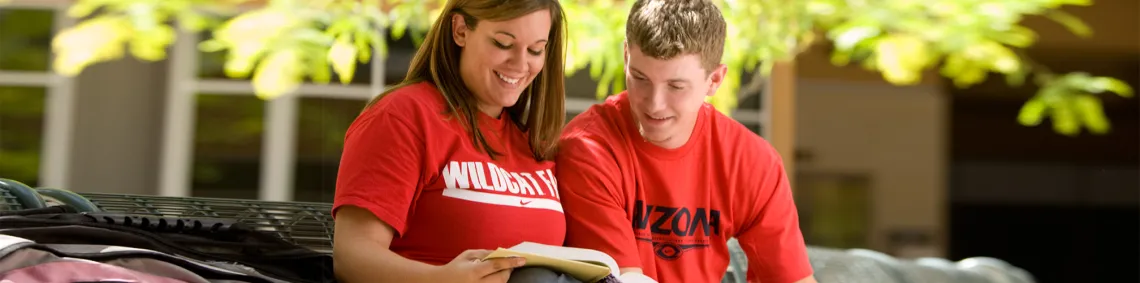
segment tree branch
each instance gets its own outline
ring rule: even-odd
[[[741,87],[738,92],[738,102],[741,102],[753,96],[760,95],[764,90],[768,81],[769,77],[763,76],[761,71],[754,72],[751,80],[748,85]]]

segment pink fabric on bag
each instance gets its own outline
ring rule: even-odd
[[[124,283],[129,282],[162,283],[187,283],[184,281],[152,275],[112,265],[86,261],[66,260],[39,264],[33,266],[17,269],[0,274],[0,281],[5,282],[21,283],[25,282],[48,283],[97,282],[111,282]]]

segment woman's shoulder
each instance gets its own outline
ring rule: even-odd
[[[439,90],[432,84],[428,82],[419,82],[400,86],[384,94],[372,105],[365,112],[384,112],[408,117],[426,115],[435,115],[445,110],[445,102]]]

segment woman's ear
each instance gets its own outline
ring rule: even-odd
[[[463,47],[465,46],[466,35],[468,34],[469,30],[464,18],[461,14],[457,13],[452,13],[452,30],[453,40],[458,46]]]

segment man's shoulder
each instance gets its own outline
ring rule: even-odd
[[[710,109],[713,131],[711,131],[711,141],[719,144],[723,151],[721,152],[722,158],[739,158],[744,159],[742,165],[749,166],[756,164],[766,164],[780,159],[779,155],[769,141],[759,135],[738,121],[714,109]]]
[[[564,129],[559,141],[558,166],[589,163],[594,165],[607,164],[616,165],[621,162],[619,158],[627,155],[622,153],[629,151],[628,144],[624,140],[626,135],[622,123],[626,118],[620,116],[622,111],[617,103],[618,97],[611,97],[605,101],[594,105],[573,118]]]
[[[628,118],[623,116],[620,104],[624,98],[624,93],[607,98],[604,102],[593,105],[573,118],[568,123],[564,129],[561,138],[562,143],[569,143],[575,145],[581,145],[587,143],[593,146],[613,146],[623,144],[619,141],[624,138],[622,123]]]

